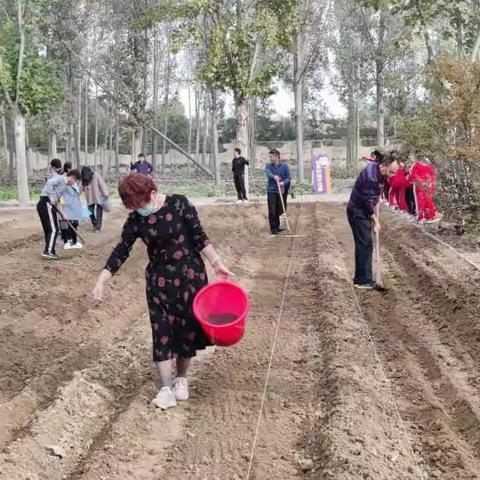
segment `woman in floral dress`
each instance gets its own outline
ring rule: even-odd
[[[162,195],[151,178],[140,174],[133,174],[126,177],[119,185],[119,192],[125,207],[132,210],[124,225],[121,240],[113,251],[97,281],[93,294],[95,300],[101,301],[106,283],[119,269],[126,260],[135,241],[140,238],[146,246],[150,262],[146,270],[146,293],[150,316],[153,340],[153,359],[159,371],[162,387],[153,401],[157,407],[164,409],[176,406],[176,400],[188,400],[188,384],[186,376],[191,358],[195,356],[197,350],[203,349],[210,344],[192,311],[193,301],[196,295],[208,282],[202,255],[210,262],[218,277],[225,278],[231,273],[223,264],[202,228],[195,207],[182,195]],[[172,360],[177,363],[177,378],[172,382]]]

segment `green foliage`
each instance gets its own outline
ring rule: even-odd
[[[462,225],[468,224],[472,225],[480,219],[480,66],[480,62],[473,63],[448,56],[441,56],[433,67],[429,69],[427,74],[428,100],[418,104],[414,116],[399,119],[398,137],[405,151],[412,152],[419,150],[435,161],[440,173],[440,194],[438,199],[443,210]]]
[[[0,90],[0,103],[5,103],[7,99],[6,92],[11,100],[17,103],[24,114],[30,116],[48,113],[55,109],[61,102],[63,97],[63,87],[61,73],[56,65],[47,57],[47,50],[35,27],[47,2],[40,0],[32,0],[25,3],[26,9],[24,13],[25,19],[24,31],[25,37],[25,45],[23,63],[18,92],[17,88],[17,72],[19,63],[20,35],[19,25],[15,21],[15,12],[11,11],[10,19],[0,24],[0,82],[2,86]],[[10,2],[2,1],[5,11],[12,6]]]
[[[220,91],[233,91],[237,102],[253,96],[266,97],[273,94],[272,81],[278,71],[274,61],[266,61],[254,69],[252,64],[256,55],[261,51],[264,59],[267,53],[289,45],[297,24],[297,3],[293,0],[261,0],[249,6],[247,11],[236,11],[237,3],[231,0],[190,0],[180,4],[172,1],[147,9],[142,19],[142,25],[151,26],[158,22],[173,21],[175,26],[177,49],[182,45],[194,45],[200,48],[200,61],[198,67],[198,79],[209,89]]]
[[[393,14],[400,14],[406,26],[410,28],[415,34],[424,32],[435,21],[443,38],[447,40],[453,39],[457,42],[457,46],[469,51],[472,47],[478,33],[480,9],[480,3],[467,0],[356,0],[360,5],[374,8],[378,10],[386,8]]]

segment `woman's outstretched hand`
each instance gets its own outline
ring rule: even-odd
[[[94,301],[99,302],[103,301],[105,285],[111,277],[112,276],[111,272],[107,270],[103,270],[99,276],[96,284],[92,293]]]
[[[221,262],[217,262],[214,266],[215,273],[217,278],[226,280],[229,277],[234,277],[235,275],[220,261]]]

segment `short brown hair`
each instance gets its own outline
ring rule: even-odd
[[[154,181],[149,177],[145,175],[136,173],[127,176],[119,181],[118,191],[124,205],[128,209],[137,209],[149,203],[152,191],[157,192],[157,187]]]

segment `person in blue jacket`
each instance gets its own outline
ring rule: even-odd
[[[283,210],[280,195],[282,195],[284,200],[285,208],[287,204],[287,196],[291,181],[290,171],[287,163],[280,160],[280,152],[276,149],[272,149],[269,154],[271,164],[266,166],[266,175],[268,180],[267,187],[267,191],[269,218],[270,228],[272,235],[278,235],[282,230],[280,227],[280,216],[284,213]]]
[[[83,208],[80,195],[81,191],[78,183],[81,181],[81,174],[77,169],[71,170],[67,173],[67,184],[60,200],[60,209],[61,215],[69,224],[66,230],[62,230],[62,238],[64,242],[64,249],[82,249],[83,247],[82,243],[78,241],[76,232],[79,222],[84,216]]]

